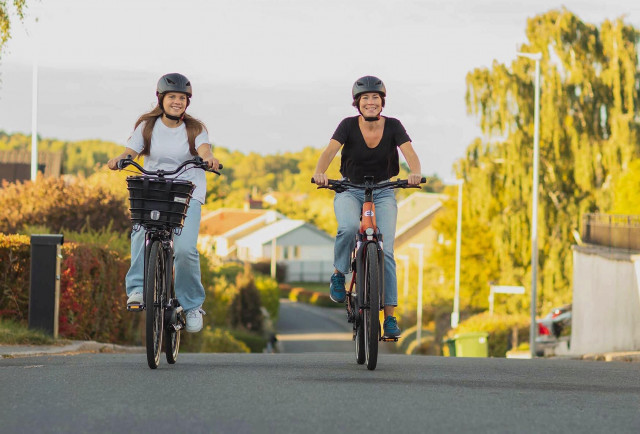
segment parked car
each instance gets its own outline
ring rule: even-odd
[[[545,356],[545,350],[553,348],[561,342],[566,341],[568,346],[570,344],[571,328],[572,304],[562,306],[552,309],[545,317],[536,320],[537,328],[537,332],[535,348],[537,356]]]

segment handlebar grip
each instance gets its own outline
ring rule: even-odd
[[[426,178],[424,177],[422,177],[420,183],[426,183]]]
[[[117,162],[117,167],[120,171],[121,170],[125,167],[125,161],[129,160],[130,161],[132,160],[132,156],[129,154],[125,157],[127,158],[122,159]]]
[[[220,163],[218,169],[220,170],[224,168],[225,167],[221,164]]]
[[[312,181],[310,182],[315,184],[315,180],[312,176],[311,180]]]

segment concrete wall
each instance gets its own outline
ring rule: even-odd
[[[574,246],[573,253],[574,267],[573,288],[572,326],[570,353],[576,355],[617,351],[640,350],[640,255],[614,248],[594,246]]]

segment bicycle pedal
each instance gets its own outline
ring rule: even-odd
[[[127,305],[127,310],[131,312],[139,312],[145,310],[145,305],[143,304],[134,304],[130,305]]]
[[[397,342],[400,337],[400,336],[393,337],[391,336],[382,336],[381,339],[381,341],[386,342]]]

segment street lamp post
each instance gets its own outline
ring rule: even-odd
[[[416,349],[418,349],[421,343],[422,315],[423,282],[423,272],[424,258],[423,254],[424,250],[424,245],[412,243],[408,246],[419,250],[419,256],[418,260],[419,270],[418,280],[417,311],[417,315],[416,344],[417,342]]]
[[[461,231],[462,209],[462,188],[464,183],[464,179],[457,179],[456,183],[458,186],[457,220],[456,239],[455,273],[454,296],[454,306],[451,318],[451,327],[455,328],[459,325],[460,291],[460,266],[461,244]]]
[[[535,71],[534,124],[534,140],[533,163],[533,191],[531,242],[531,265],[532,273],[531,296],[531,314],[530,337],[530,344],[531,358],[535,357],[536,319],[537,282],[538,247],[537,238],[537,220],[538,198],[539,164],[539,129],[540,105],[539,101],[540,97],[540,61],[542,57],[542,53],[526,53],[518,52],[518,56],[524,57],[535,61]]]

